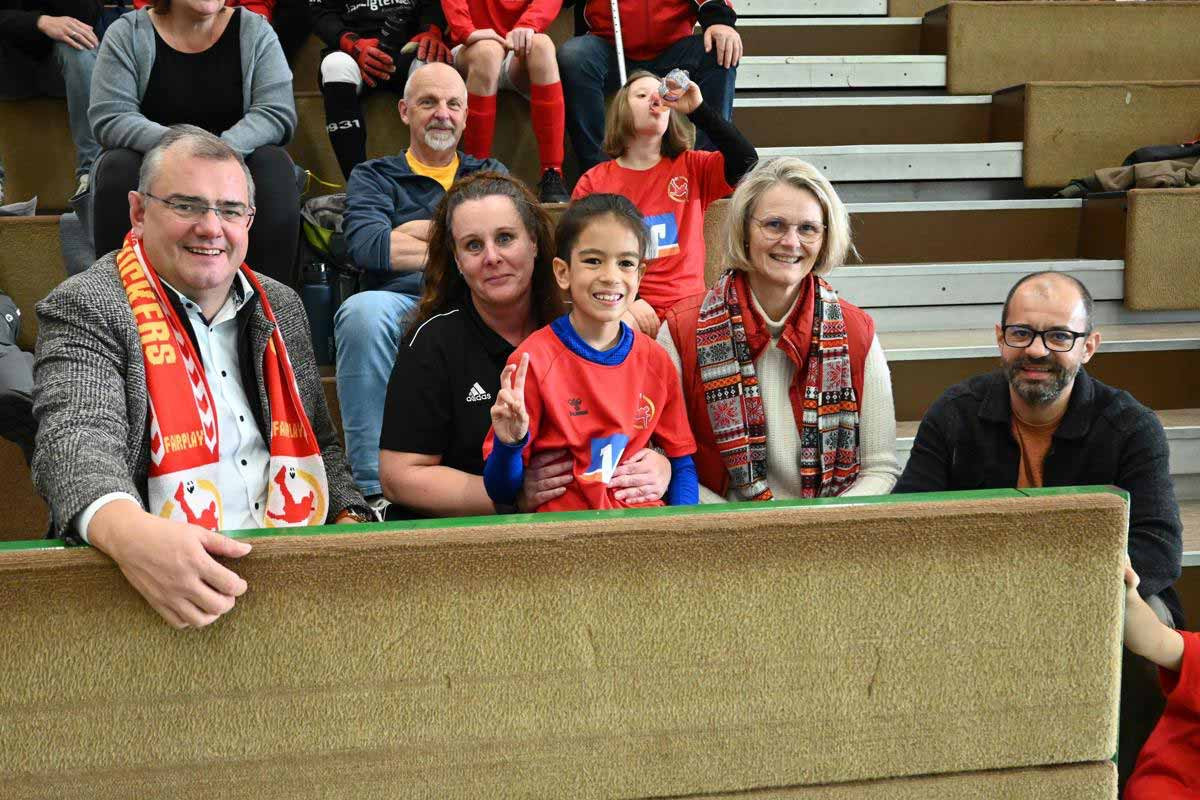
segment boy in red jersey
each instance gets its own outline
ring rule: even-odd
[[[511,356],[501,375],[500,391],[491,412],[493,425],[484,443],[484,483],[491,499],[499,505],[511,505],[521,487],[525,456],[552,449],[566,449],[572,454],[574,479],[564,494],[538,507],[538,512],[628,507],[615,497],[609,485],[624,455],[636,453],[653,439],[672,461],[672,475],[666,494],[667,505],[695,504],[698,500],[697,478],[691,455],[695,450],[677,377],[668,356],[654,341],[620,321],[636,294],[642,271],[647,232],[640,214],[628,199],[616,195],[598,194],[572,204],[559,223],[554,271],[559,286],[570,293],[572,311],[528,337]],[[661,500],[641,505],[662,505]]]
[[[1175,630],[1162,623],[1137,590],[1139,578],[1128,563],[1124,571],[1126,590],[1126,607],[1124,641],[1129,650],[1160,666],[1160,680],[1167,695],[1167,705],[1160,720],[1141,751],[1135,769],[1126,784],[1124,794],[1125,800],[1179,800],[1185,798],[1200,798],[1200,634]]]
[[[530,101],[532,126],[538,143],[541,172],[538,193],[541,202],[567,202],[569,198],[562,176],[564,144],[564,101],[554,43],[544,32],[561,10],[561,0],[442,0],[455,65],[464,76],[468,91],[468,120],[462,143],[465,152],[482,160],[491,157],[496,119],[496,98],[500,88],[518,92]]]

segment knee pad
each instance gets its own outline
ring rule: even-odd
[[[321,83],[345,83],[355,85],[356,91],[361,92],[363,81],[358,65],[351,56],[341,51],[337,51],[329,54],[322,59],[320,66]]]

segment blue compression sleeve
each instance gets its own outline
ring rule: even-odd
[[[697,472],[691,454],[669,459],[672,467],[672,474],[667,489],[665,501],[667,505],[690,505],[699,503]]]
[[[493,437],[493,448],[484,466],[483,478],[486,491],[494,503],[505,505],[513,505],[522,487],[525,466],[522,457],[522,453],[529,440],[528,432],[522,440],[511,445],[503,442],[497,437]]]

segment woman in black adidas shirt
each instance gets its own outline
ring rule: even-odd
[[[461,180],[445,195],[433,217],[423,299],[408,340],[400,347],[388,389],[381,436],[380,477],[385,496],[394,505],[389,517],[478,515],[513,510],[495,508],[483,487],[482,443],[491,424],[490,409],[499,388],[499,377],[509,355],[528,335],[561,314],[561,294],[554,282],[551,266],[554,252],[551,220],[530,191],[514,177],[481,171]],[[666,458],[646,449],[618,469],[613,486],[623,485],[628,499],[662,496],[671,474]],[[518,509],[532,508],[562,493],[572,468],[563,452],[530,462]]]

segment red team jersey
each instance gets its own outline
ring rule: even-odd
[[[683,401],[678,374],[665,351],[652,339],[635,331],[632,348],[621,364],[610,366],[595,363],[571,351],[549,325],[529,336],[508,359],[508,364],[518,364],[523,353],[531,355],[524,392],[529,419],[529,443],[522,454],[526,464],[533,453],[566,448],[572,455],[574,480],[562,495],[538,507],[538,512],[632,507],[614,498],[608,486],[616,466],[654,441],[671,459],[696,452]],[[482,451],[485,461],[492,450],[494,431],[489,429]],[[636,504],[640,507],[664,505],[662,500]]]
[[[650,232],[647,258],[647,268],[638,295],[650,304],[661,319],[676,302],[706,291],[704,276],[706,253],[704,237],[704,215],[709,204],[733,192],[724,177],[724,156],[717,152],[689,150],[674,159],[663,158],[654,168],[642,171],[622,167],[614,160],[597,165],[581,177],[572,194],[573,200],[595,193],[622,194],[629,198],[643,214]]]
[[[447,22],[450,40],[455,44],[462,44],[474,30],[490,28],[501,36],[505,36],[515,28],[524,27],[543,33],[561,10],[562,0],[442,0],[442,6]]]
[[[1182,800],[1186,798],[1200,798],[1200,633],[1179,631],[1184,640],[1184,655],[1179,673],[1160,669],[1160,680],[1167,695],[1167,707],[1140,753],[1136,766],[1125,787],[1124,796],[1128,800]]]

